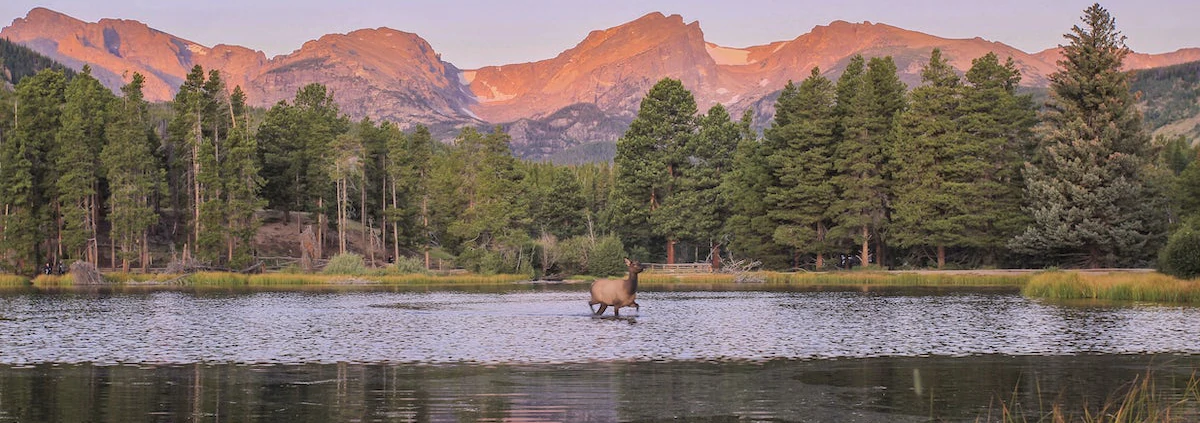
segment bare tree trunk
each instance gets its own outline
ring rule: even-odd
[[[423,195],[422,202],[422,216],[424,235],[426,238],[429,234],[428,200],[428,195]],[[425,240],[423,243],[425,266],[426,269],[430,269],[431,262],[430,259],[430,251],[429,240]]]
[[[399,259],[399,253],[398,222],[392,221],[393,228],[392,232],[393,240],[393,253],[392,257],[395,259]],[[391,188],[391,193],[392,209],[398,209],[398,203],[396,181],[393,179],[390,184]]]
[[[937,245],[937,267],[939,270],[944,268],[945,264],[945,245]]]
[[[142,273],[146,273],[150,265],[150,255],[148,239],[148,231],[144,230],[142,232],[142,236],[141,267]]]
[[[121,268],[123,273],[128,273],[130,266],[128,257],[129,245],[128,239],[122,242],[122,252],[125,253],[125,257],[122,257],[121,264]]]
[[[367,234],[368,230],[367,225],[366,202],[366,186],[367,182],[365,170],[367,166],[363,165],[361,169],[360,200],[360,218],[362,227],[361,230],[361,235],[362,241],[366,246],[369,257],[370,255],[371,266],[376,267],[375,258],[374,243],[367,239]]]
[[[869,254],[870,234],[868,225],[863,225],[861,234],[863,238],[862,242],[861,251],[861,261],[860,265],[864,267],[868,265],[869,261]]]

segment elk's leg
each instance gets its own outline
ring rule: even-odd
[[[590,311],[594,314],[596,314],[596,311],[594,306],[600,302],[598,301],[593,300],[588,302],[589,307]]]
[[[606,310],[608,306],[609,305],[605,304],[601,303],[599,309],[593,314],[598,315],[602,315]]]
[[[619,307],[614,306],[614,317],[619,317]]]

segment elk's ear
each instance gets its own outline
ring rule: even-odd
[[[631,259],[625,258],[625,263],[627,266],[632,265]]]

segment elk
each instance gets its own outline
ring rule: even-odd
[[[601,315],[611,305],[614,309],[614,316],[619,316],[619,308],[631,306],[640,311],[640,306],[635,302],[638,280],[638,275],[643,269],[640,263],[626,258],[625,262],[628,267],[628,275],[624,280],[610,279],[598,279],[593,282],[590,289],[591,299],[588,304],[594,315]],[[601,304],[598,310],[592,307],[597,304]]]

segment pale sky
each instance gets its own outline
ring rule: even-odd
[[[791,39],[835,20],[883,23],[946,38],[982,38],[1007,44],[1032,53],[1064,43],[1063,36],[1094,0],[1012,0],[1008,1],[882,0],[618,0],[587,2],[564,0],[344,0],[188,0],[4,0],[0,2],[0,25],[6,26],[35,7],[45,7],[91,23],[103,18],[136,19],[154,28],[206,46],[233,44],[264,51],[269,57],[292,52],[308,41],[329,33],[344,33],[363,28],[387,27],[420,35],[447,61],[463,69],[548,59],[580,42],[590,31],[614,27],[654,11],[681,15],[687,23],[699,21],[707,41],[729,47],[744,47]],[[1118,29],[1128,37],[1127,45],[1139,53],[1162,53],[1200,45],[1200,0],[1120,0],[1100,3],[1116,18]]]

